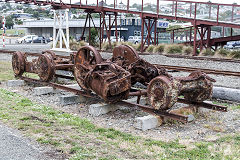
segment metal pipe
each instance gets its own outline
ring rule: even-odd
[[[55,64],[55,68],[60,70],[63,69],[73,68],[74,64],[57,64],[56,66]]]
[[[136,96],[147,95],[147,90],[140,90],[135,92],[131,92],[130,91],[129,96]]]

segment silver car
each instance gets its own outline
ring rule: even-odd
[[[128,38],[128,42],[135,43],[133,44],[141,43],[141,36],[129,36]]]

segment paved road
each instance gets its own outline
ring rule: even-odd
[[[43,149],[41,149],[41,147],[36,144],[34,144],[29,140],[25,138],[17,131],[7,127],[0,122],[0,160],[47,160],[51,159],[44,154]]]

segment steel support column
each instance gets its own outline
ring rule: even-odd
[[[70,52],[69,37],[69,22],[68,15],[69,9],[60,9],[58,10],[54,10],[54,18],[53,35],[53,46],[52,50],[58,50],[63,51]],[[59,47],[58,49],[57,44],[59,41]],[[63,47],[63,44],[65,44],[65,47]],[[64,23],[66,24],[64,28]],[[64,29],[65,31],[67,33],[64,33]]]
[[[196,26],[194,26],[194,48],[193,46],[194,49],[193,56],[196,56],[197,54],[197,33],[198,27]]]

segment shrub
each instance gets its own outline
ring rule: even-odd
[[[218,50],[217,53],[223,56],[228,56],[230,52],[227,50],[222,48]]]
[[[79,42],[80,46],[85,46],[86,44],[86,42],[85,41],[81,41]]]
[[[232,51],[230,54],[232,58],[236,58],[239,59],[240,57],[240,50],[234,50],[236,51]]]
[[[134,44],[130,42],[125,42],[127,46],[128,45],[134,47],[135,47],[135,44]]]
[[[152,53],[155,47],[154,45],[150,45],[146,50],[146,52]]]
[[[166,53],[173,54],[178,53],[182,53],[183,47],[182,45],[178,45],[174,44],[172,45],[168,45],[166,48]]]
[[[190,46],[186,46],[185,48],[184,46],[183,53],[189,55],[193,53],[193,48]]]
[[[70,44],[70,48],[71,50],[75,50],[76,51],[80,49],[78,48],[82,48],[81,47],[86,45],[86,42],[82,41],[78,42],[74,41],[71,41]]]
[[[202,55],[207,56],[213,56],[214,54],[214,53],[210,48],[206,48],[208,49],[204,49],[202,52]]]
[[[159,44],[161,45],[158,45],[154,48],[153,53],[163,53],[164,51],[165,45],[163,44]]]
[[[111,49],[111,45],[110,47],[109,42],[105,42],[104,44],[103,42],[102,49],[103,50],[107,50]],[[112,45],[113,45],[113,44],[112,43]],[[112,47],[113,49],[113,46]]]
[[[136,44],[135,48],[136,47],[135,49],[138,51],[141,51],[141,43],[137,43],[139,44]]]

